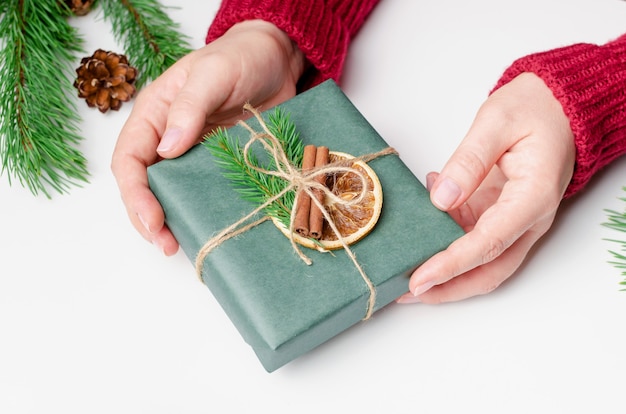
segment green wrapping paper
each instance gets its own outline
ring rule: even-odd
[[[331,254],[303,248],[313,263],[307,266],[295,253],[289,241],[271,221],[266,221],[240,235],[224,242],[205,258],[202,279],[269,373],[275,370],[361,321],[366,315],[370,291],[353,263],[342,249]],[[401,154],[380,157],[368,162],[379,177],[383,190],[383,209],[377,225],[369,235],[351,247],[359,263],[376,287],[376,311],[408,290],[408,277],[418,265],[462,235],[462,231],[447,214],[433,207],[427,191],[402,161]],[[168,225],[192,263],[207,240],[255,209],[257,205],[241,199],[207,148],[199,144],[178,159],[162,161],[148,168],[150,186],[163,207]],[[359,112],[333,81],[327,81],[280,105],[290,115],[304,144],[325,145],[333,151],[345,152],[357,156],[382,150],[389,146]],[[238,125],[229,130],[229,135],[238,137],[242,145],[249,139],[249,132]],[[261,129],[254,119],[246,122],[255,130]]]

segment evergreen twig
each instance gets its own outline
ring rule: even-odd
[[[137,68],[139,73],[136,85],[139,90],[145,83],[156,78],[176,61],[191,51],[187,37],[177,31],[179,26],[163,11],[164,7],[156,0],[99,0],[98,2],[103,12],[104,20],[111,20],[114,37],[122,44],[127,55],[133,66]]]
[[[218,128],[205,138],[204,144],[216,158],[216,162],[225,170],[223,175],[230,180],[236,190],[244,199],[260,205],[266,202],[270,198],[284,190],[289,183],[278,177],[261,173],[252,168],[245,163],[242,146],[237,138],[231,137],[226,129]],[[288,159],[294,166],[301,168],[304,148],[294,124],[287,113],[279,107],[269,114],[267,125],[271,133],[279,140]],[[268,216],[278,219],[285,227],[289,228],[290,216],[295,197],[295,191],[289,191],[283,197],[266,207],[265,211]],[[270,170],[275,168],[273,157],[264,157],[263,153],[257,155],[253,151],[249,151],[248,161],[254,166]]]
[[[86,183],[88,178],[87,161],[76,147],[82,139],[79,132],[80,117],[75,106],[73,80],[75,76],[73,65],[77,59],[77,52],[83,52],[83,40],[69,23],[68,18],[72,13],[64,0],[0,0],[0,176],[6,172],[10,186],[15,178],[35,195],[43,192],[49,199],[51,189],[61,193],[67,192],[71,186]],[[146,82],[154,79],[181,57],[190,51],[186,37],[177,32],[178,27],[164,12],[158,0],[98,0],[104,11],[104,17],[111,20],[113,34],[127,49],[126,53],[140,73],[135,87],[139,89]]]
[[[616,268],[622,270],[621,275],[625,278],[619,284],[626,286],[626,240],[608,239],[604,240],[620,245],[618,250],[609,250],[609,252],[613,257],[614,260],[608,262]],[[614,230],[626,233],[626,210],[619,212],[615,210],[606,209],[608,221],[602,224],[605,226]],[[620,200],[626,202],[626,197],[624,198],[620,198]],[[626,192],[626,187],[621,188]],[[625,287],[622,291],[626,291]]]
[[[35,195],[42,193],[50,198],[49,188],[65,193],[70,187],[87,181],[86,158],[74,147],[82,139],[78,133],[79,116],[67,92],[73,90],[69,79],[76,52],[82,51],[82,40],[66,20],[70,10],[62,3],[57,0],[2,0],[0,8],[0,103],[0,159],[2,163],[0,174],[7,172],[9,183],[14,176]]]

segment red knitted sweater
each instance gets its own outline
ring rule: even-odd
[[[523,57],[514,62],[505,72],[494,89],[501,87],[522,72],[533,72],[543,79],[560,102],[570,120],[577,151],[574,175],[566,193],[566,198],[581,190],[597,171],[626,152],[626,34],[619,38],[602,46],[590,44],[577,44]],[[206,37],[207,43],[220,36],[237,22],[252,19],[261,19],[271,22],[288,34],[306,56],[314,69],[313,73],[307,74],[306,85],[310,87],[330,77],[339,83],[349,44],[379,0],[223,0]]]
[[[561,104],[569,120],[575,139],[577,153],[574,175],[564,196],[570,196],[581,190],[597,171],[626,152],[626,34],[602,46],[590,44],[577,44],[540,53],[533,54],[520,58],[509,67],[498,82],[494,90],[508,82],[522,72],[533,72],[543,79]]]

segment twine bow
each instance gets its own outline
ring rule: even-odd
[[[243,152],[244,161],[248,167],[262,173],[279,177],[289,183],[284,189],[267,200],[255,209],[208,240],[198,252],[195,263],[198,276],[202,277],[204,260],[211,251],[227,240],[245,232],[269,219],[268,215],[251,223],[245,224],[254,216],[288,192],[293,190],[306,192],[321,211],[324,217],[366,284],[370,292],[367,311],[364,320],[369,319],[373,313],[376,300],[376,289],[372,281],[366,274],[342,236],[324,205],[313,193],[314,188],[320,190],[335,203],[343,205],[351,205],[360,203],[367,194],[367,180],[364,174],[357,169],[346,165],[358,160],[368,161],[381,156],[398,153],[392,148],[387,148],[381,151],[346,160],[335,161],[318,168],[312,169],[304,173],[291,163],[285,153],[279,140],[269,130],[259,112],[247,103],[243,109],[250,111],[256,118],[261,126],[263,132],[256,132],[246,123],[240,120],[238,124],[250,132],[251,137],[244,147]],[[360,194],[351,200],[345,200],[337,196],[325,186],[317,181],[315,177],[338,172],[354,173],[363,184]],[[259,141],[273,158],[275,170],[264,169],[255,165],[249,161],[248,154],[252,145]],[[301,259],[308,265],[312,264],[311,259],[303,253],[293,237],[294,220],[299,197],[295,197],[292,208],[289,229],[289,237],[292,248]]]

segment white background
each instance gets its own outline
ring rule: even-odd
[[[351,412],[614,413],[623,412],[626,371],[626,292],[619,291],[620,272],[611,266],[606,237],[623,237],[603,227],[606,208],[623,210],[626,158],[599,173],[583,193],[564,204],[553,228],[513,278],[491,294],[458,303],[437,306],[393,304],[310,353],[268,375],[181,253],[169,259],[135,233],[127,218],[108,164],[117,136],[133,104],[104,115],[79,102],[84,140],[79,148],[89,160],[90,184],[54,198],[35,197],[15,183],[11,188],[3,175],[0,187],[0,413],[110,413]],[[626,3],[618,0],[486,0],[414,1],[386,0],[377,7],[353,43],[343,79],[344,91],[419,177],[442,166],[468,128],[477,109],[503,71],[517,56],[580,41],[603,43],[626,32]],[[203,45],[206,30],[217,9],[218,1],[168,1],[163,3],[181,7],[170,12],[196,48]],[[86,56],[98,47],[119,51],[106,23],[95,13],[72,21],[86,38]]]

